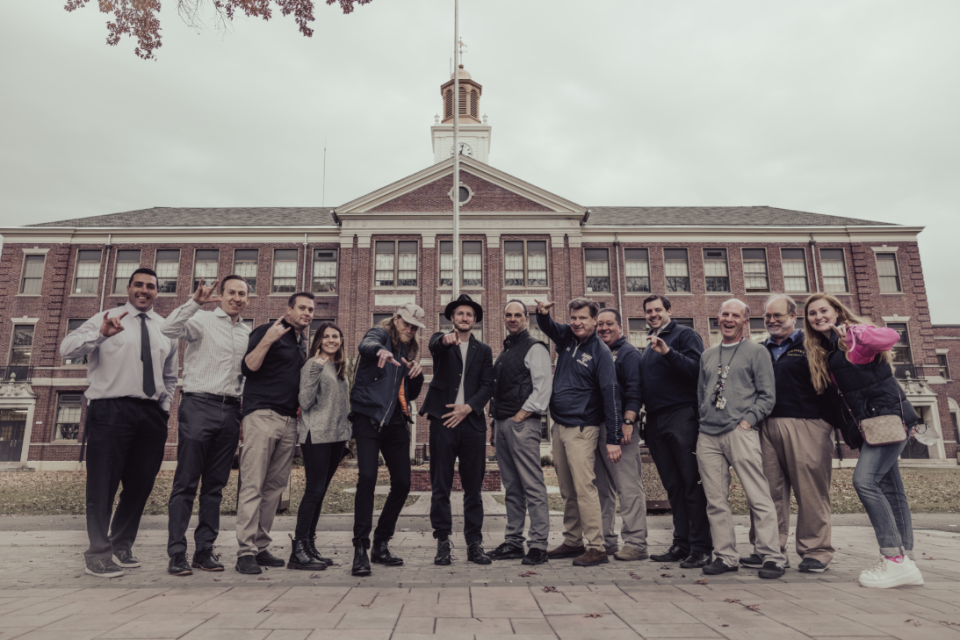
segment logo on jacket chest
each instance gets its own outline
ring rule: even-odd
[[[593,358],[592,356],[586,353],[582,353],[577,361],[580,364],[586,367],[589,367],[589,363]]]

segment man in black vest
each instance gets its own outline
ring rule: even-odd
[[[429,348],[433,361],[433,377],[420,414],[428,415],[430,422],[430,467],[432,496],[430,517],[438,547],[435,564],[448,566],[451,562],[451,547],[452,517],[450,499],[453,483],[455,462],[459,457],[459,471],[464,494],[464,532],[468,550],[468,560],[478,564],[491,564],[482,547],[482,532],[483,512],[481,491],[486,465],[486,430],[485,407],[491,397],[493,376],[492,349],[472,336],[472,328],[483,316],[482,308],[467,295],[463,294],[446,306],[444,315],[455,325],[452,333],[437,332],[430,339]]]
[[[527,328],[529,319],[526,305],[518,300],[510,300],[504,310],[504,322],[509,335],[504,341],[504,349],[497,359],[494,368],[493,394],[490,412],[493,419],[497,457],[505,492],[507,515],[505,542],[488,555],[492,560],[523,559],[521,564],[536,565],[547,561],[547,540],[549,532],[549,505],[540,458],[541,430],[541,415],[548,410],[553,384],[552,365],[548,348],[529,334]],[[525,556],[523,529],[528,511],[530,519],[528,552]]]

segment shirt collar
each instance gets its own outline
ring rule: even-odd
[[[621,338],[616,341],[608,347],[612,350],[621,348],[627,341],[627,336],[622,334]]]
[[[138,317],[141,311],[139,310],[128,301],[123,308],[132,317]],[[163,320],[162,316],[160,316],[152,307],[149,311],[145,312],[150,320]]]
[[[774,348],[787,346],[796,342],[797,338],[801,331],[800,329],[797,329],[789,335],[785,340],[778,345],[770,338],[769,336],[765,342],[768,347],[772,347]]]
[[[213,312],[216,317],[230,319],[229,315],[220,307],[218,306]],[[240,316],[234,324],[242,324],[244,319]]]

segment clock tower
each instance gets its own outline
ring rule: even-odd
[[[458,116],[460,153],[488,164],[491,135],[491,127],[486,124],[486,115],[480,120],[480,98],[482,94],[482,85],[472,80],[471,75],[460,65],[458,70],[459,86],[459,112]],[[454,80],[452,76],[450,80],[441,86],[441,94],[443,102],[443,119],[438,115],[435,119],[435,124],[431,129],[435,164],[453,156],[454,90]]]

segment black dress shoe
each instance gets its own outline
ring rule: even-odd
[[[117,559],[117,563],[120,567],[127,568],[138,568],[142,566],[140,560],[133,555],[131,550],[122,550],[114,552]]]
[[[187,576],[193,574],[190,565],[187,561],[185,552],[176,552],[170,558],[168,566],[168,574],[176,576]]]
[[[315,545],[316,537],[305,539],[307,547],[307,552],[315,559],[326,564],[327,566],[331,566],[335,563],[332,559],[321,556]]]
[[[548,558],[546,550],[531,548],[523,559],[522,562],[523,565],[538,565],[548,562]]]
[[[720,575],[729,572],[737,572],[740,566],[729,566],[721,558],[716,558],[713,563],[705,565],[702,569],[702,572],[707,575]]]
[[[764,562],[762,557],[755,553],[749,556],[745,557],[741,557],[739,560],[739,564],[745,567],[755,569],[759,569],[763,567]]]
[[[765,561],[758,573],[759,577],[763,579],[777,579],[782,577],[785,573],[785,569],[783,565],[774,561]]]
[[[491,558],[485,553],[481,543],[478,542],[468,545],[468,561],[471,562],[482,565],[488,565],[492,563]]]
[[[268,549],[264,549],[255,556],[256,562],[259,566],[276,567],[284,567],[286,563],[282,560],[272,555]]]
[[[321,571],[327,568],[326,564],[314,558],[307,553],[305,541],[298,539],[293,539],[291,555],[287,564],[288,569],[298,570]]]
[[[225,570],[223,564],[218,561],[218,554],[215,553],[212,548],[196,550],[192,560],[192,567],[212,572]]]
[[[503,560],[520,559],[524,558],[524,552],[522,548],[507,542],[504,542],[495,549],[487,554],[491,560]]]
[[[452,561],[451,557],[452,543],[448,538],[438,539],[437,549],[437,553],[434,561],[435,565],[439,565],[443,566],[450,565]]]
[[[240,574],[251,575],[261,574],[262,570],[258,564],[255,557],[251,555],[246,555],[238,557],[235,568]]]
[[[367,552],[367,547],[369,540],[359,541],[354,543],[355,551],[351,572],[352,576],[367,576],[371,574],[371,570],[370,563]]]
[[[701,568],[710,563],[712,554],[710,553],[691,553],[688,557],[681,562],[679,566],[682,568]]]
[[[684,552],[678,545],[673,545],[666,553],[649,556],[652,562],[667,563],[681,561],[687,558],[690,552]]]
[[[392,554],[389,549],[387,540],[374,540],[369,560],[373,563],[378,563],[387,566],[401,566],[405,563],[402,559]]]

